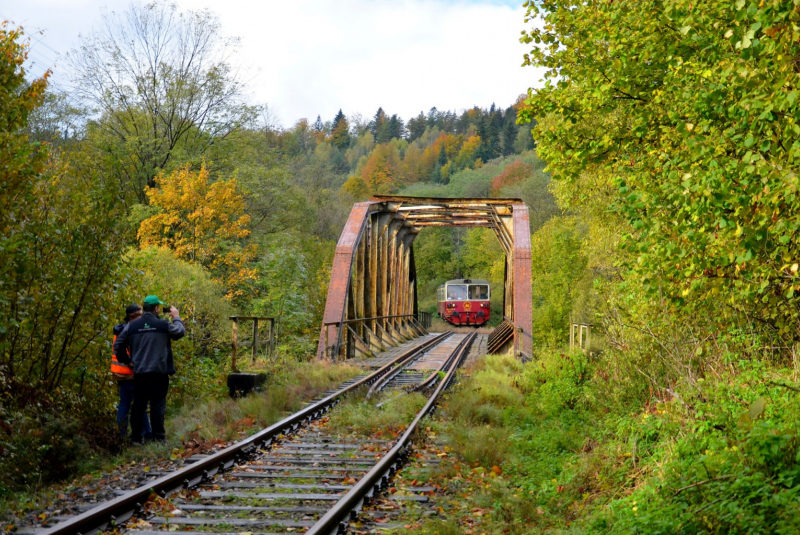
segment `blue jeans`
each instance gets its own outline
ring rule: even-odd
[[[121,437],[126,438],[128,434],[128,429],[129,417],[131,414],[131,408],[134,396],[134,380],[126,380],[122,381],[118,381],[120,398],[118,406],[117,421]],[[151,438],[152,432],[147,414],[143,415],[142,429],[145,440]]]

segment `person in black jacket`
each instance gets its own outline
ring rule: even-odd
[[[155,294],[145,297],[143,305],[143,315],[129,323],[118,336],[114,344],[114,353],[120,362],[126,363],[131,362],[134,368],[134,392],[131,416],[131,441],[142,443],[143,419],[149,401],[150,407],[150,418],[153,440],[165,442],[164,418],[166,410],[166,397],[169,385],[169,376],[175,373],[171,341],[181,339],[185,334],[185,327],[175,307],[170,307],[169,313],[172,321],[159,318],[160,308],[164,304]]]
[[[113,377],[118,382],[119,398],[117,420],[121,438],[125,440],[128,434],[129,419],[134,393],[134,374],[132,365],[120,363],[112,351],[112,356],[110,370]],[[113,329],[114,341],[130,321],[134,320],[142,315],[142,307],[137,304],[131,304],[126,309],[124,323],[117,324]],[[143,437],[149,440],[152,436],[149,420],[145,412],[143,419]]]

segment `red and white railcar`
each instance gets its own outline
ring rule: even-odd
[[[456,279],[448,281],[437,289],[438,299],[438,313],[440,317],[453,325],[460,326],[481,326],[490,320],[490,286],[489,281],[473,279]]]

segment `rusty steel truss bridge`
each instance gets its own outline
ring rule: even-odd
[[[530,229],[528,207],[520,199],[469,199],[386,196],[374,196],[369,201],[355,203],[337,245],[316,357],[340,360],[359,354],[368,355],[388,346],[394,346],[425,332],[419,322],[417,278],[413,247],[414,239],[424,227],[485,227],[493,230],[505,253],[505,268],[503,321],[489,337],[489,351],[504,352],[513,349],[515,356],[529,359],[532,348],[531,328],[532,322]]]

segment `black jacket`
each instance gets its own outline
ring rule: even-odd
[[[134,374],[154,373],[171,375],[175,373],[171,341],[181,339],[185,334],[185,327],[181,319],[175,319],[171,322],[160,318],[151,312],[145,312],[142,316],[130,322],[117,337],[113,350],[118,360],[122,363],[133,362]],[[127,353],[130,348],[130,357]]]
[[[127,325],[127,323],[122,323],[115,325],[113,328],[113,332],[114,336],[119,336],[119,335],[124,329]]]

